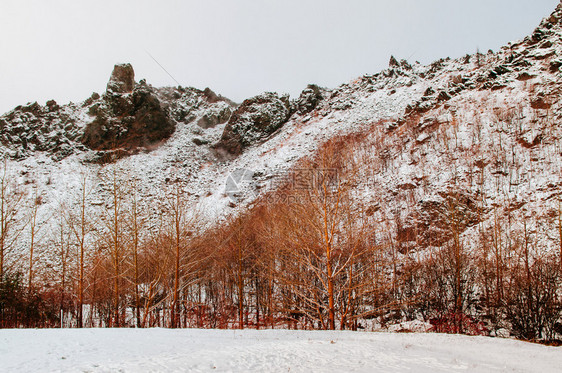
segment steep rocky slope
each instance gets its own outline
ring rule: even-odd
[[[80,188],[82,175],[86,174],[92,189],[87,201],[93,206],[102,205],[108,191],[104,181],[96,176],[106,169],[114,169],[134,180],[143,208],[159,204],[168,186],[177,181],[185,192],[189,208],[212,223],[242,210],[262,193],[275,187],[297,161],[313,152],[326,140],[350,132],[369,132],[367,138],[356,147],[363,158],[362,181],[357,190],[357,205],[369,208],[369,220],[387,223],[405,248],[439,246],[449,238],[443,228],[443,218],[451,201],[463,206],[469,218],[460,225],[468,238],[480,223],[492,224],[495,217],[509,212],[523,216],[545,215],[554,220],[562,185],[560,173],[562,108],[560,102],[562,70],[562,5],[555,12],[543,21],[531,36],[503,47],[500,51],[437,61],[428,66],[390,59],[389,68],[373,75],[366,75],[334,89],[325,89],[310,85],[296,101],[274,93],[261,94],[238,105],[210,91],[179,87],[155,88],[143,81],[136,83],[131,65],[116,65],[105,93],[93,95],[83,102],[60,105],[51,100],[45,107],[36,103],[20,106],[0,117],[2,152],[6,157],[8,170],[18,184],[40,196],[39,216],[43,225],[53,224],[48,218],[60,203],[70,204]],[[251,170],[251,192],[233,201],[225,191],[225,183],[230,173],[238,169]],[[547,247],[556,244],[554,239],[548,240]]]

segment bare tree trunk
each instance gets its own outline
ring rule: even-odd
[[[5,160],[0,178],[0,281],[4,280],[6,261],[6,256],[21,232],[20,228],[14,231],[17,217],[18,210],[20,207],[23,196],[23,193],[21,193],[10,185],[10,175],[9,175],[6,161]]]
[[[113,239],[114,273],[114,326],[119,327],[120,325],[120,265],[121,253],[120,242],[119,205],[118,188],[114,170],[113,187],[112,193],[113,201]]]
[[[31,295],[33,288],[33,271],[34,257],[35,241],[36,237],[37,219],[36,221],[38,206],[37,196],[36,193],[33,202],[32,200],[31,214],[29,222],[30,226],[30,250],[29,261],[28,284],[28,290]]]
[[[64,233],[65,235],[64,224],[64,213],[61,208],[60,215],[60,248],[61,272],[61,279],[60,302],[60,312],[61,318],[60,323],[61,329],[64,325],[64,314],[66,281],[67,261],[68,257],[67,246],[65,246],[65,240]]]
[[[244,316],[244,281],[242,273],[243,269],[242,257],[242,253],[241,242],[238,242],[238,264],[237,278],[238,296],[238,307],[239,329],[244,329],[243,314]]]
[[[182,231],[183,209],[183,204],[182,204],[179,186],[176,186],[173,197],[175,201],[172,208],[174,221],[174,231],[175,235],[174,239],[175,249],[175,262],[174,279],[173,300],[171,316],[171,328],[178,328],[179,298],[180,265],[180,251]]]
[[[86,176],[83,176],[82,183],[82,191],[80,205],[80,231],[79,244],[80,248],[79,259],[79,292],[78,327],[81,328],[83,327],[83,315],[84,293],[84,251],[85,247],[86,225],[85,206],[86,208],[86,185],[87,181]]]
[[[328,206],[330,195],[325,179],[321,186],[323,195],[323,204],[322,208],[323,218],[323,235],[325,248],[326,262],[327,289],[328,301],[328,312],[329,330],[335,330],[335,313],[334,290],[334,275],[332,259],[332,247],[334,236],[334,232],[336,228],[336,221],[335,217],[339,214],[339,206],[340,190],[337,191],[337,200],[334,208],[332,209]],[[331,222],[328,220],[332,218]]]
[[[503,280],[502,267],[503,263],[502,246],[501,232],[500,223],[498,219],[497,213],[498,212],[494,211],[494,249],[496,269],[495,278],[496,276],[496,303],[498,307],[503,299]]]
[[[124,247],[122,241],[123,230],[122,225],[123,221],[122,210],[123,199],[124,199],[123,193],[122,180],[118,180],[117,169],[113,168],[109,172],[106,177],[102,176],[102,180],[109,186],[111,201],[111,206],[105,210],[105,222],[108,232],[107,241],[111,256],[113,271],[113,305],[112,314],[109,318],[113,327],[120,327],[122,323],[121,306],[121,278],[123,274],[122,264]]]
[[[84,325],[83,311],[85,286],[85,262],[86,238],[89,232],[86,214],[86,201],[88,193],[87,186],[88,182],[86,174],[83,172],[81,180],[81,186],[79,201],[79,216],[74,218],[69,210],[68,224],[72,230],[75,237],[78,243],[78,315],[77,325],[81,329]]]
[[[139,245],[139,233],[138,208],[137,203],[136,194],[133,190],[132,197],[132,214],[133,246],[134,274],[135,296],[135,309],[136,327],[141,328],[140,309],[139,271],[138,249]]]
[[[560,275],[562,278],[562,199],[559,199],[559,211],[558,218],[559,228],[558,226],[559,234],[559,262],[560,260],[559,267]]]

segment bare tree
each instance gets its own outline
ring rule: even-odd
[[[66,309],[67,297],[66,298],[67,281],[70,252],[71,233],[66,223],[67,219],[66,212],[61,203],[58,213],[58,228],[57,241],[58,255],[60,263],[60,299],[59,303],[60,317],[60,328],[64,327],[64,317]]]
[[[170,326],[173,328],[181,327],[180,312],[182,301],[181,296],[181,292],[185,290],[198,280],[197,277],[198,267],[201,260],[197,251],[189,244],[193,237],[194,230],[197,226],[198,219],[196,210],[188,211],[185,197],[185,193],[180,183],[176,183],[167,191],[166,200],[166,212],[170,220],[167,233],[173,250],[173,281],[172,300],[170,316]]]
[[[84,306],[85,280],[85,274],[87,243],[88,237],[91,233],[92,229],[90,222],[90,217],[87,210],[87,199],[90,193],[89,180],[85,171],[81,171],[80,186],[78,200],[76,204],[78,207],[78,213],[76,214],[72,211],[68,209],[66,218],[68,227],[70,228],[77,243],[78,249],[78,318],[77,322],[80,329],[84,324],[83,312]]]
[[[133,280],[134,286],[134,304],[136,323],[137,328],[142,326],[140,315],[140,272],[139,253],[139,249],[141,242],[141,233],[144,224],[144,220],[141,216],[138,204],[138,198],[136,190],[136,185],[133,183],[130,190],[131,202],[129,212],[129,230],[131,233],[131,247],[133,255],[133,260],[134,276]]]
[[[30,234],[29,264],[28,275],[28,291],[32,294],[33,286],[33,273],[34,255],[34,251],[36,242],[37,234],[37,213],[40,202],[36,189],[34,195],[31,202],[31,208],[29,220]]]
[[[113,299],[113,314],[111,324],[116,327],[122,326],[123,322],[122,304],[123,288],[123,277],[126,270],[126,254],[125,250],[127,246],[125,240],[126,235],[125,228],[126,186],[126,179],[121,171],[115,166],[103,170],[100,174],[100,178],[105,186],[109,196],[109,200],[104,210],[103,219],[105,225],[104,229],[107,234],[104,234],[104,239],[110,254],[112,265]]]
[[[18,189],[12,178],[12,176],[8,169],[8,162],[4,160],[0,176],[0,282],[3,278],[6,270],[8,255],[12,249],[22,230],[18,225],[18,213],[21,206],[24,194]]]

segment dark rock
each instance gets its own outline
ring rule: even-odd
[[[296,111],[300,114],[305,114],[310,112],[314,110],[317,106],[319,102],[323,100],[323,89],[322,89],[316,85],[312,84],[307,86],[307,88],[302,91],[296,103]]]
[[[534,109],[548,109],[551,107],[551,103],[547,101],[546,94],[542,92],[541,92],[531,99],[531,107]]]
[[[412,66],[404,59],[403,58],[400,62],[400,66],[405,70],[409,71],[412,70]]]
[[[544,42],[540,44],[539,48],[549,48],[553,46],[552,42],[549,40],[545,40]]]
[[[440,101],[447,101],[451,99],[451,95],[446,91],[442,90],[444,91],[440,91],[437,97],[437,100]]]
[[[554,73],[555,72],[559,71],[560,67],[562,67],[562,59],[558,58],[559,59],[555,59],[550,62],[550,71]]]
[[[425,97],[432,96],[434,93],[435,95],[435,90],[431,87],[429,87],[425,90],[424,95]]]
[[[215,103],[219,101],[220,99],[218,95],[209,88],[205,88],[204,93],[205,96],[210,103]]]
[[[228,99],[216,94],[208,88],[203,91],[192,87],[163,87],[154,90],[163,107],[167,109],[171,117],[178,122],[189,123],[200,117],[206,117],[200,121],[199,125],[204,128],[210,128],[227,121],[230,115],[237,105]]]
[[[528,149],[531,149],[541,144],[542,140],[542,136],[543,135],[539,134],[532,138],[533,139],[528,139],[524,136],[518,136],[516,140],[522,146]]]
[[[107,92],[120,93],[129,93],[133,91],[135,85],[134,76],[134,71],[132,65],[128,63],[124,64],[117,64],[115,65],[109,81],[107,85]]]
[[[399,68],[400,66],[399,62],[398,62],[394,56],[391,56],[389,62],[389,68]]]
[[[81,142],[92,150],[111,150],[119,148],[130,149],[152,146],[168,138],[175,131],[175,124],[170,118],[167,111],[161,104],[153,89],[145,84],[138,84],[130,94],[118,93],[114,90],[108,90],[102,103],[91,108],[89,112],[97,117],[86,126]],[[109,157],[101,157],[105,160]]]
[[[444,64],[445,60],[443,59],[439,59],[430,64],[430,67],[426,76],[426,78],[433,78],[436,74],[438,72],[444,67]]]
[[[60,108],[60,107],[56,102],[55,100],[50,100],[46,102],[46,106],[49,112],[54,112],[59,110]]]
[[[487,83],[489,84],[488,88],[489,88],[493,91],[499,90],[503,89],[507,87],[507,84],[504,82],[491,82]]]
[[[531,36],[531,40],[532,44],[535,44],[543,40],[546,36],[545,30],[542,29],[542,25],[537,28],[536,28],[534,32]]]
[[[217,94],[209,88],[208,87],[203,90],[203,93],[209,103],[225,102],[231,106],[238,106],[234,102],[227,98]]]
[[[526,72],[522,72],[518,75],[517,79],[521,81],[525,81],[531,79],[535,77],[535,75],[531,75],[530,73]]]
[[[376,204],[377,205],[372,205],[368,207],[365,211],[365,215],[368,216],[373,216],[376,212],[380,210],[380,205]]]
[[[204,139],[197,138],[193,138],[192,141],[195,144],[199,146],[209,144],[209,141]]]
[[[93,92],[91,96],[87,99],[84,102],[82,106],[85,107],[87,107],[91,105],[96,101],[100,99],[100,95],[98,93],[94,92]]]
[[[153,149],[172,135],[176,122],[190,122],[199,116],[205,116],[208,125],[227,121],[236,104],[208,89],[204,91],[193,88],[169,87],[155,89],[143,80],[135,85],[133,68],[129,64],[115,65],[105,93],[101,96],[95,92],[80,105],[70,104],[60,106],[52,99],[44,107],[35,102],[20,106],[0,117],[0,143],[9,150],[11,157],[25,158],[37,151],[47,152],[56,160],[61,160],[77,151],[88,152],[87,161],[98,163],[107,163],[132,154]],[[84,111],[90,116],[89,121],[82,125]]]
[[[226,153],[232,155],[238,155],[242,153],[243,149],[266,138],[287,122],[292,113],[288,96],[279,96],[275,93],[265,93],[244,101],[236,111],[231,116],[226,126],[219,142],[215,145],[215,149],[220,153]]]
[[[533,57],[538,60],[543,60],[553,56],[556,54],[556,50],[552,48],[548,49],[539,50],[532,54],[532,58]]]
[[[32,102],[34,103],[29,103],[25,106],[21,107],[20,111],[38,115],[42,113],[42,107],[36,102]]]
[[[417,188],[416,184],[415,184],[411,182],[405,182],[398,185],[398,188],[402,190],[413,190]]]
[[[0,118],[0,142],[6,147],[13,148],[18,158],[24,158],[34,151],[42,151],[49,152],[53,154],[71,154],[75,147],[71,142],[76,139],[76,135],[78,131],[75,121],[69,114],[60,111],[59,105],[51,99],[44,108],[37,103],[32,103],[25,106],[19,106],[13,110],[7,113]]]
[[[434,99],[430,99],[427,97],[422,97],[422,100],[415,102],[411,103],[406,106],[404,114],[407,115],[411,115],[422,114],[430,110],[435,104]]]
[[[498,65],[500,66],[496,66],[493,71],[495,72],[496,76],[499,76],[510,72],[510,69],[503,65]]]

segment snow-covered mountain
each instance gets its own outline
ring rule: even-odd
[[[442,59],[428,66],[391,59],[388,69],[372,75],[367,75],[334,89],[307,88],[296,101],[270,92],[247,100],[239,106],[209,90],[179,87],[155,88],[143,81],[136,83],[131,65],[116,65],[105,94],[95,93],[83,102],[60,105],[51,100],[44,108],[36,103],[20,106],[0,117],[2,152],[17,171],[19,182],[36,186],[45,207],[60,199],[79,183],[77,168],[93,175],[111,163],[139,179],[141,196],[146,199],[157,198],[166,183],[179,178],[191,196],[191,203],[203,206],[210,219],[227,214],[232,210],[231,199],[223,192],[229,172],[241,168],[254,171],[257,185],[267,186],[270,179],[287,171],[295,161],[313,152],[321,143],[337,134],[359,131],[375,126],[387,145],[372,157],[388,159],[390,167],[372,176],[384,182],[388,199],[405,190],[426,199],[445,187],[452,177],[448,171],[453,161],[462,163],[459,178],[485,168],[486,179],[509,178],[511,195],[522,204],[551,197],[559,191],[559,124],[562,115],[559,102],[562,59],[560,12],[559,6],[528,38],[509,44],[496,53],[469,55],[460,59]],[[500,197],[490,181],[487,201]],[[443,136],[454,136],[456,149],[451,149]],[[99,199],[100,188],[90,195],[91,200]],[[501,140],[503,152],[499,155],[497,146]]]
[[[510,251],[513,239],[533,244],[533,255],[562,251],[562,230],[554,229],[561,220],[562,178],[562,4],[525,39],[508,44],[499,51],[438,60],[427,66],[390,57],[389,68],[372,75],[366,75],[333,89],[309,85],[296,100],[276,93],[265,93],[237,104],[207,89],[176,87],[155,88],[144,81],[135,82],[133,68],[127,64],[116,65],[104,94],[95,94],[81,103],[62,105],[50,100],[44,107],[34,103],[20,106],[0,117],[0,149],[6,159],[6,171],[20,188],[35,196],[39,224],[45,233],[58,222],[52,216],[62,203],[73,210],[85,176],[89,184],[88,205],[105,205],[109,199],[108,179],[98,176],[115,169],[121,179],[132,181],[142,209],[155,211],[172,186],[179,186],[186,198],[187,210],[196,212],[198,218],[212,224],[243,211],[282,182],[290,170],[330,139],[353,133],[361,134],[361,139],[349,146],[362,164],[354,193],[354,204],[365,211],[366,221],[386,227],[377,240],[390,239],[397,244],[405,261],[412,251],[423,255],[425,249],[441,247],[458,233],[465,246],[478,251],[489,238],[491,246],[504,236],[504,249]],[[28,246],[27,234],[21,236],[22,251]],[[462,218],[452,217],[454,211],[462,211]]]

